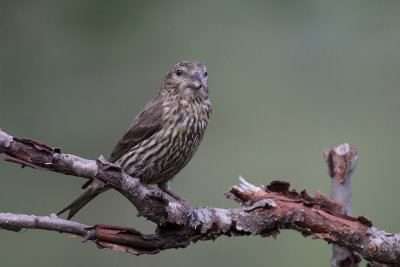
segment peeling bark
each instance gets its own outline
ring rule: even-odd
[[[15,231],[25,228],[50,230],[74,234],[95,242],[98,246],[138,254],[154,254],[166,249],[187,247],[191,242],[202,240],[213,240],[221,235],[234,236],[247,235],[276,236],[280,229],[293,229],[304,235],[322,239],[357,252],[367,260],[388,264],[400,264],[400,237],[372,227],[371,222],[364,217],[353,217],[344,213],[342,204],[329,199],[319,192],[313,198],[304,190],[299,193],[295,190],[290,190],[289,183],[282,181],[274,181],[268,186],[257,187],[241,179],[242,185],[232,187],[225,195],[241,204],[242,208],[232,209],[223,209],[208,207],[187,207],[175,202],[169,202],[167,196],[161,191],[140,183],[138,179],[128,176],[116,166],[106,161],[101,157],[96,161],[84,159],[73,155],[61,153],[60,149],[54,149],[33,140],[13,138],[0,130],[0,153],[4,155],[6,160],[38,169],[63,173],[101,181],[105,186],[113,188],[122,194],[137,208],[139,215],[143,216],[157,224],[156,234],[144,235],[131,228],[102,225],[90,226],[58,218],[53,215],[49,217],[30,215],[0,213],[0,228]]]

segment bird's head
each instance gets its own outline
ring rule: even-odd
[[[206,67],[202,64],[198,62],[194,61],[182,61],[177,64],[169,71],[164,80],[162,84],[162,90],[164,90],[170,94],[183,96],[191,98],[195,98],[199,97],[204,98],[208,98],[207,72]]]

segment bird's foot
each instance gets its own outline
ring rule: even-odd
[[[168,183],[160,183],[162,184],[158,184],[158,186],[161,190],[169,195],[175,199],[179,203],[183,206],[189,211],[192,211],[193,208],[192,207],[187,200],[170,190]]]
[[[178,201],[177,202],[184,206],[187,210],[191,211],[193,209],[192,207],[187,200],[182,197],[179,196],[179,198],[174,198]]]

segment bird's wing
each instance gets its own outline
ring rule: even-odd
[[[118,160],[122,156],[129,151],[129,150],[140,142],[148,138],[154,134],[161,129],[162,125],[162,112],[163,110],[161,97],[158,95],[148,103],[134,121],[120,141],[116,145],[111,154],[109,161],[114,162]]]

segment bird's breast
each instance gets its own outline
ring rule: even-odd
[[[164,111],[162,116],[163,124],[162,128],[153,136],[139,145],[131,152],[135,159],[128,169],[128,173],[140,178],[144,183],[158,183],[173,178],[188,162],[193,156],[200,144],[209,120],[212,111],[206,106],[197,103],[185,106],[179,105],[172,105],[164,106]]]

